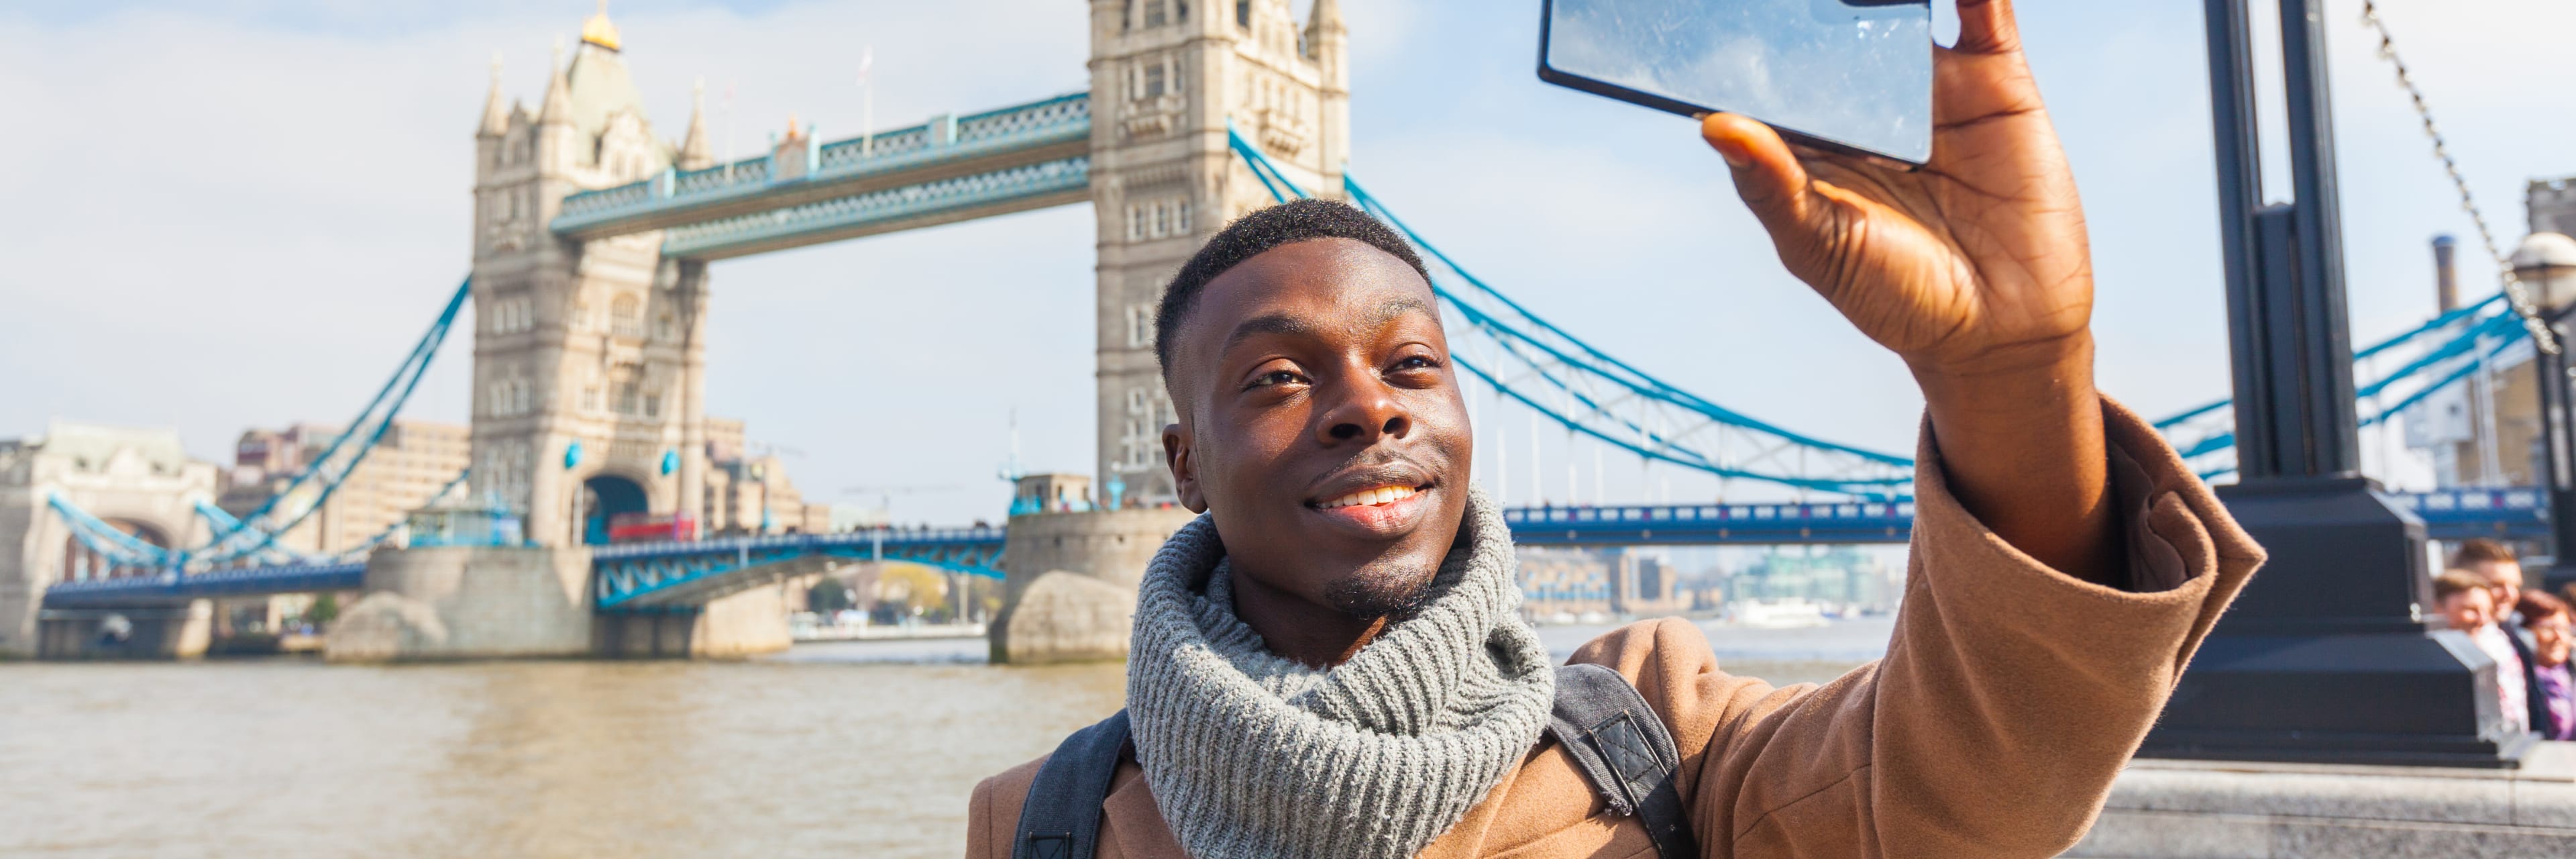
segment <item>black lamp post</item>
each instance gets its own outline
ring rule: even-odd
[[[2506,731],[2495,694],[2494,669],[2458,632],[2432,629],[2423,525],[2360,474],[2321,0],[2279,0],[2293,202],[2263,203],[2247,0],[2205,0],[2233,364],[2239,483],[2218,490],[2234,516],[2272,555],[2192,662],[2141,755],[2157,757],[2513,767],[2533,745],[2532,734]]]
[[[2542,472],[2540,482],[2548,492],[2553,548],[2553,566],[2544,573],[2543,586],[2554,593],[2576,579],[2576,458],[2576,426],[2571,426],[2569,369],[2566,354],[2535,350],[2533,362],[2541,423]],[[2562,344],[2568,342],[2564,323],[2576,308],[2576,241],[2557,233],[2538,233],[2526,238],[2509,261],[2518,279],[2532,291],[2552,332]]]

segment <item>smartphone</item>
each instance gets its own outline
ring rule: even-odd
[[[1929,0],[1544,0],[1538,75],[1547,82],[1686,116],[1732,112],[1767,123],[1791,142],[1826,151],[1879,158],[1919,167],[1931,156],[1932,11]]]

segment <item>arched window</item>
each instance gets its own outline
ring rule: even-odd
[[[612,327],[613,333],[618,336],[639,338],[643,337],[641,302],[632,294],[622,294],[613,299],[611,307]]]

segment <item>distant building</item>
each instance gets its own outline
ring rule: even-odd
[[[1668,553],[1651,549],[1617,550],[1612,585],[1613,612],[1633,617],[1650,617],[1678,615],[1693,609],[1691,595],[1679,585],[1679,569],[1674,566]]]
[[[138,540],[167,549],[195,545],[208,535],[194,505],[214,499],[218,481],[216,465],[189,458],[175,431],[122,428],[54,421],[42,437],[0,440],[0,656],[30,656],[36,648],[36,621],[44,589],[59,581],[159,572],[113,566],[74,537],[49,505],[57,495]]]
[[[1038,473],[1018,476],[1014,481],[1014,495],[1010,510],[1011,515],[1045,512],[1084,512],[1092,509],[1091,480],[1088,476],[1068,473]]]
[[[1814,547],[1775,550],[1728,578],[1727,597],[1731,601],[1765,601],[1802,600],[1865,611],[1881,611],[1894,608],[1902,593],[1901,580],[1881,561],[1850,546]]]
[[[701,535],[824,533],[836,531],[832,505],[807,504],[787,474],[785,462],[772,452],[753,456],[747,448],[742,420],[710,417],[705,420],[707,436],[704,520],[698,525]]]
[[[1616,558],[1602,550],[1579,548],[1521,547],[1517,549],[1520,587],[1524,598],[1524,613],[1539,620],[1576,618],[1589,614],[1606,615],[1613,611],[1612,575]]]
[[[400,419],[390,425],[377,445],[310,517],[280,537],[279,548],[307,554],[334,554],[364,548],[453,483],[470,465],[469,432],[466,426]],[[319,461],[339,436],[339,428],[307,423],[280,430],[256,429],[245,431],[236,443],[234,467],[229,471],[218,506],[236,516],[247,516],[286,491],[303,471]],[[295,496],[277,500],[279,510],[294,511],[315,503],[319,495],[317,481],[296,489]]]

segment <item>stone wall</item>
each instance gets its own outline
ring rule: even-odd
[[[2576,855],[2576,743],[2541,743],[2516,770],[2137,760],[2121,775],[2096,826],[2067,857],[2266,859],[2298,857],[2431,857],[2463,859]]]
[[[1028,514],[1011,518],[1004,558],[1007,578],[1004,608],[989,627],[990,659],[998,663],[1031,663],[1125,658],[1137,585],[1145,568],[1167,538],[1196,516],[1183,508]]]
[[[699,607],[652,612],[600,614],[594,619],[595,654],[615,658],[739,658],[783,651],[793,644],[786,619],[788,612],[787,595],[792,579],[732,593]]]
[[[587,590],[591,572],[589,550],[504,547],[430,547],[376,552],[369,558],[364,596],[334,624],[326,640],[325,655],[336,661],[356,661],[587,656],[592,648],[592,608]]]

